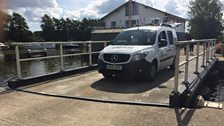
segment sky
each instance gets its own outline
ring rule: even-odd
[[[8,4],[4,6],[5,5],[0,5],[1,6],[5,8],[10,15],[13,11],[20,14],[25,17],[26,20],[31,31],[34,31],[41,30],[40,25],[41,17],[45,14],[47,14],[52,17],[59,18],[68,18],[66,17],[76,20],[80,20],[84,18],[84,17],[89,18],[101,18],[124,3],[129,0],[7,0]],[[135,1],[155,8],[184,18],[188,17],[187,11],[188,11],[187,5],[188,7],[189,0],[133,0]],[[224,3],[224,0],[221,1]]]

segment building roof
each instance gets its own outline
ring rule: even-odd
[[[180,19],[186,21],[187,19],[174,15],[160,10],[149,6],[135,1],[132,1],[132,3],[136,3],[151,9],[158,11],[167,15],[175,17]],[[127,4],[128,4],[129,1],[126,2],[117,8],[115,9],[114,10],[103,17],[100,19],[103,20],[109,16],[113,13],[117,11],[123,7]]]

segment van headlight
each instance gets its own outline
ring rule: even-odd
[[[100,60],[103,60],[103,54],[101,52],[98,56],[99,61]]]
[[[142,53],[137,53],[133,55],[132,60],[133,61],[138,61],[145,58],[148,54],[148,52],[140,52]]]

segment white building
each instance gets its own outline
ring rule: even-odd
[[[158,24],[162,23],[175,24],[179,24],[176,28],[177,32],[185,32],[185,25],[186,19],[167,13],[162,11],[143,4],[133,1],[129,2],[131,3],[127,2],[125,3],[108,14],[102,18],[102,20],[104,23],[104,27],[107,28],[128,28],[129,26],[129,20],[130,22],[130,26],[134,26],[137,25],[142,26],[140,25]],[[131,12],[130,14],[129,16],[129,12]],[[129,7],[130,4],[130,9]]]

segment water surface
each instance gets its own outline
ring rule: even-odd
[[[61,71],[61,67],[60,58],[54,58],[56,59],[39,60],[31,61],[21,62],[21,70],[22,76],[23,78],[30,77],[40,76],[45,75],[47,74]],[[5,86],[7,83],[7,81],[13,78],[17,77],[16,61],[14,60],[5,61],[5,55],[9,53],[14,54],[14,51],[12,50],[1,50],[0,53],[0,86]],[[64,60],[64,67],[66,70],[78,68],[79,67],[88,65],[88,58],[85,57],[87,56],[75,56],[73,57],[65,57]],[[55,55],[59,55],[59,50],[53,49],[49,50],[48,51],[48,55],[52,55],[51,56]]]

